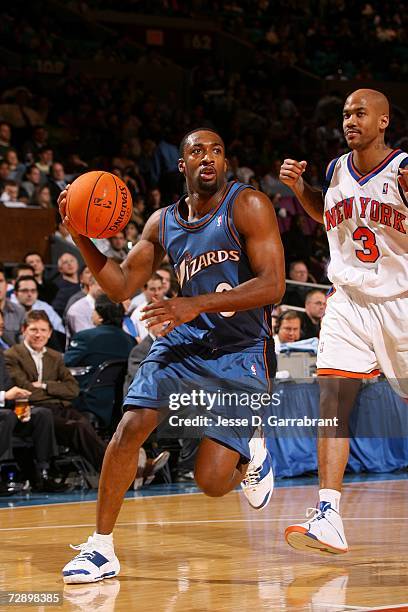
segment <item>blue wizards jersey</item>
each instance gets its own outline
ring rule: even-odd
[[[189,222],[182,218],[179,208],[187,196],[182,197],[180,201],[162,210],[160,222],[159,240],[168,255],[177,276],[183,296],[189,297],[210,293],[227,291],[249,280],[254,278],[243,243],[233,223],[233,206],[238,194],[250,186],[237,182],[232,182],[227,185],[225,194],[216,209],[197,221]],[[198,341],[212,348],[239,347],[243,349],[257,346],[261,351],[265,340],[272,338],[271,323],[271,305],[244,311],[235,312],[203,313],[192,321],[176,328],[178,337],[188,342]]]

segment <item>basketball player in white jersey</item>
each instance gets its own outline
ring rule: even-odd
[[[343,127],[346,140],[351,151],[329,162],[323,191],[313,188],[302,178],[308,162],[286,159],[281,167],[280,180],[291,187],[304,208],[312,218],[326,226],[331,258],[328,272],[333,288],[322,324],[317,361],[320,389],[320,408],[323,416],[338,416],[346,426],[345,433],[333,432],[318,433],[319,490],[320,504],[308,515],[309,521],[288,527],[285,532],[286,541],[295,549],[327,553],[346,553],[348,548],[339,511],[342,481],[349,454],[348,419],[362,379],[377,376],[381,369],[395,390],[404,397],[408,397],[408,155],[400,150],[392,150],[385,143],[384,135],[389,122],[389,102],[381,92],[360,88],[346,99],[343,114]]]

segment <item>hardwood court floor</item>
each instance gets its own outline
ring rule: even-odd
[[[180,495],[126,500],[115,533],[116,546],[122,565],[121,578],[84,586],[63,586],[59,569],[75,554],[67,544],[84,542],[93,529],[95,502],[7,509],[0,510],[0,590],[63,591],[63,607],[13,608],[24,610],[97,610],[104,612],[139,610],[145,612],[238,611],[333,612],[386,608],[408,610],[408,479],[394,481],[355,483],[346,486],[342,502],[343,514],[351,551],[348,555],[328,557],[298,553],[286,546],[282,536],[285,526],[302,518],[305,507],[313,504],[316,489],[306,486],[276,489],[269,507],[263,512],[252,511],[240,493],[232,493],[222,499],[210,499],[200,494]]]

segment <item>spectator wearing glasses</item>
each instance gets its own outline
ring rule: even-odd
[[[53,330],[50,342],[50,346],[57,350],[62,350],[65,346],[65,330],[61,318],[55,310],[48,303],[38,299],[38,284],[34,277],[26,275],[18,278],[15,284],[15,297],[17,301],[24,309],[26,313],[40,310],[46,313],[51,323]]]
[[[306,339],[310,338],[319,337],[322,318],[324,314],[326,306],[326,296],[324,292],[315,288],[307,293],[305,303],[305,311],[302,324],[302,339]]]

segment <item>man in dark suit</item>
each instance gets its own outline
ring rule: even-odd
[[[57,450],[52,413],[47,407],[31,407],[31,419],[27,422],[20,421],[14,411],[14,401],[20,399],[27,399],[31,397],[31,392],[18,386],[14,386],[5,366],[3,351],[0,348],[0,461],[5,461],[13,458],[12,447],[12,435],[24,438],[28,436],[32,439],[34,447],[34,456],[36,464],[36,479],[34,485],[35,489],[49,492],[63,490],[67,488],[50,477],[48,472],[51,458],[57,455]],[[9,493],[7,484],[0,481],[0,494]],[[4,324],[3,317],[0,310],[0,338],[3,332]]]
[[[77,366],[91,366],[90,373],[80,377],[80,387],[82,391],[87,386],[91,377],[99,365],[108,360],[122,360],[127,363],[129,353],[135,345],[134,339],[122,329],[124,310],[122,305],[114,303],[104,294],[95,297],[95,308],[92,314],[92,321],[96,327],[78,332],[72,339],[69,347],[64,356],[65,365],[70,367]],[[81,397],[81,410],[93,412],[102,422],[105,426],[109,426],[112,418],[112,409],[115,392],[114,386],[94,389]]]
[[[39,310],[28,313],[23,328],[24,343],[13,347],[5,352],[6,365],[10,375],[15,384],[31,392],[30,402],[35,406],[45,406],[52,411],[56,436],[59,443],[72,448],[86,459],[99,471],[101,467],[105,450],[105,444],[98,436],[86,417],[73,408],[71,403],[78,396],[79,390],[78,384],[63,362],[62,355],[56,351],[45,347],[52,332],[52,328],[48,318],[44,311]]]

